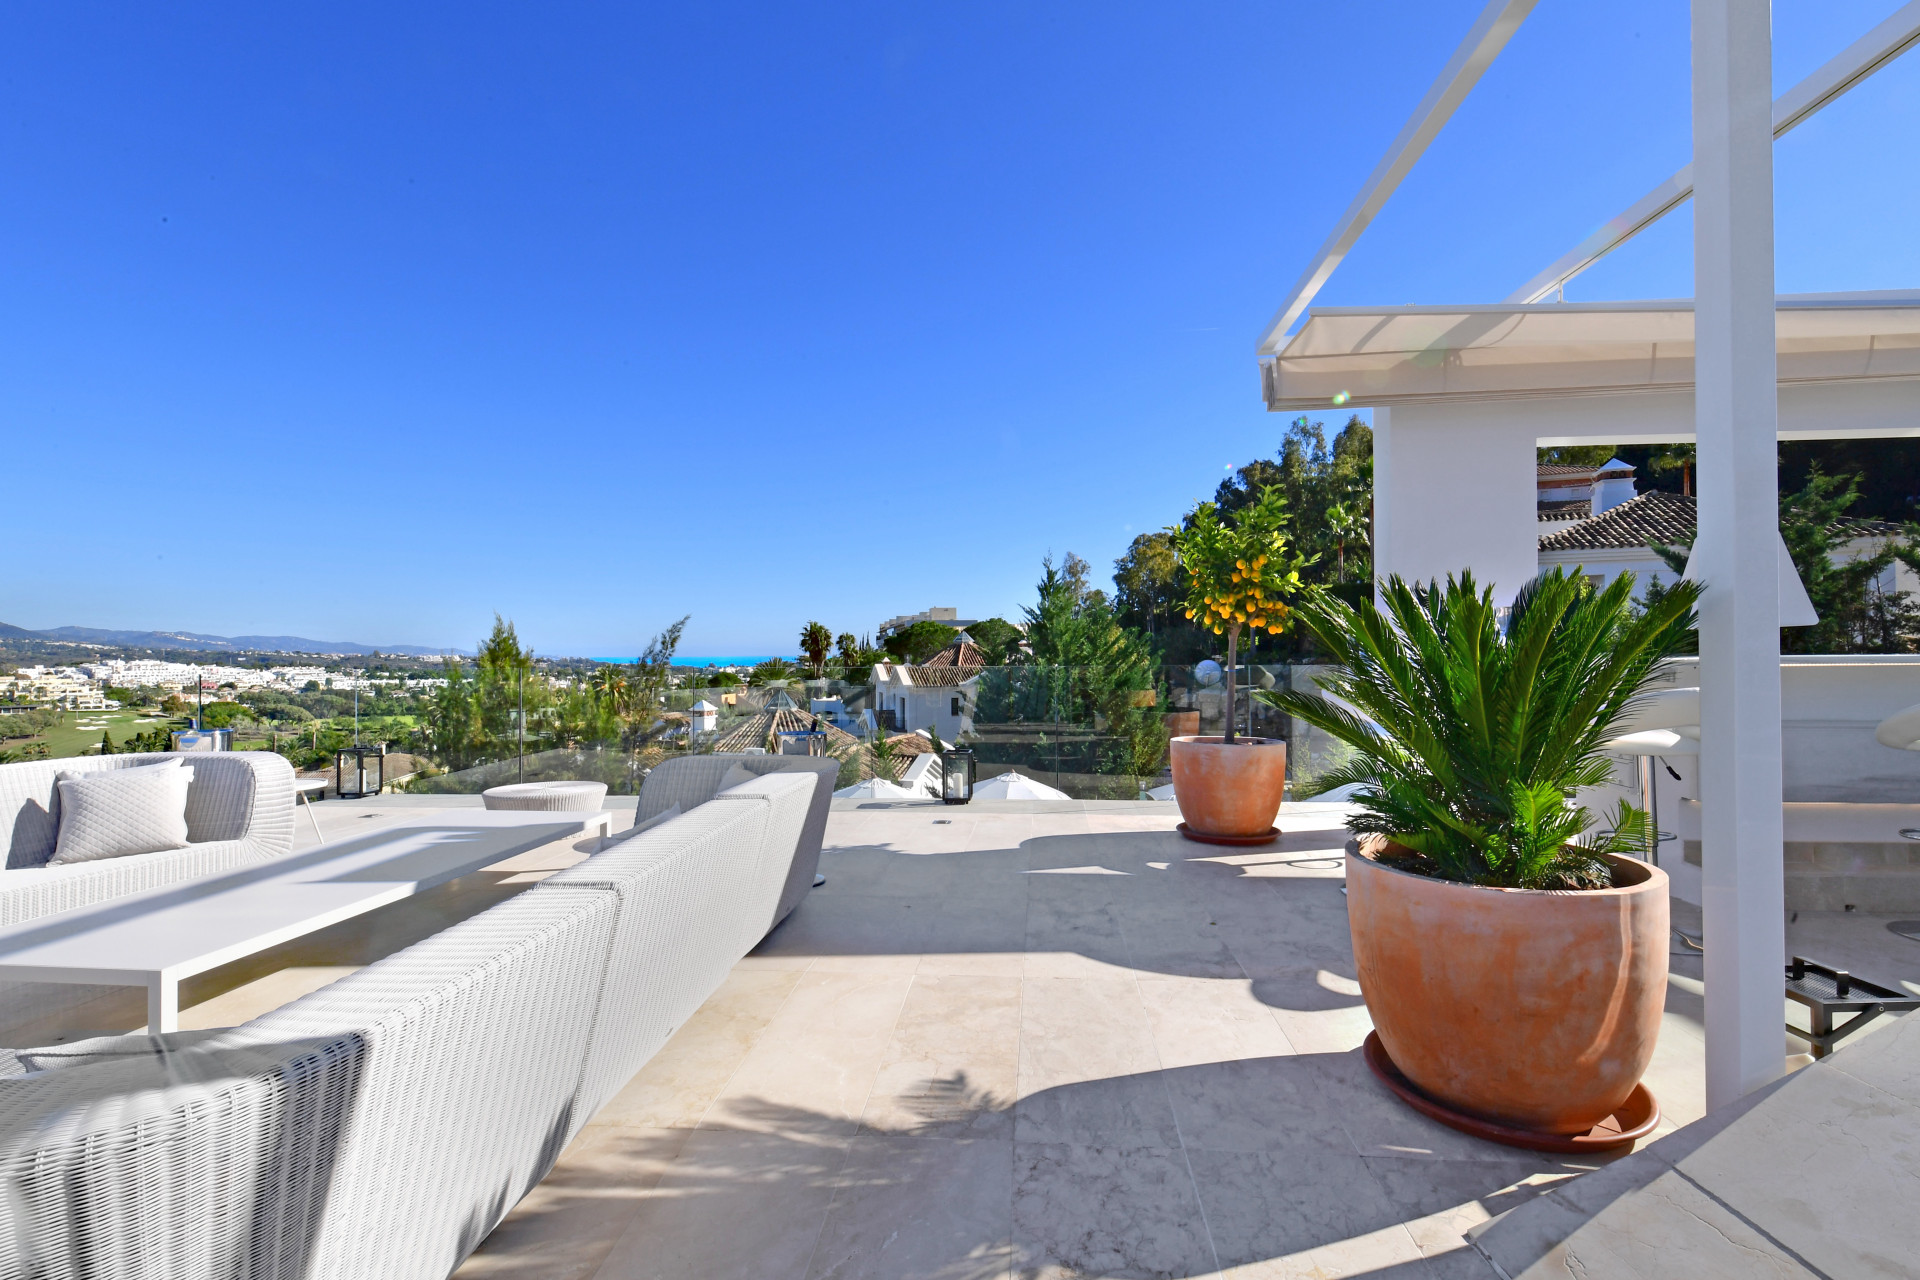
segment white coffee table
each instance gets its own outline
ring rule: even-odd
[[[0,979],[147,987],[150,1033],[176,1031],[180,980],[418,893],[558,839],[612,830],[610,813],[459,810],[428,812],[405,823],[285,856],[257,866],[177,884],[0,928]]]

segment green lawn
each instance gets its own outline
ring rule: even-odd
[[[117,748],[136,733],[149,731],[167,720],[163,716],[126,711],[105,712],[68,712],[63,715],[61,724],[42,735],[29,739],[12,739],[0,744],[0,749],[18,752],[34,743],[46,742],[50,757],[61,758],[93,754],[98,751],[103,731],[110,732]]]

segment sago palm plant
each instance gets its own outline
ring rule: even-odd
[[[1295,617],[1335,659],[1335,671],[1318,682],[1332,698],[1296,690],[1255,695],[1353,747],[1356,755],[1302,789],[1305,796],[1360,783],[1350,827],[1356,834],[1378,834],[1413,852],[1400,863],[1410,870],[1472,884],[1519,888],[1591,888],[1612,884],[1603,855],[1643,849],[1648,831],[1646,813],[1622,801],[1608,829],[1591,834],[1596,818],[1571,800],[1578,789],[1604,783],[1611,767],[1601,748],[1652,676],[1655,664],[1685,645],[1699,588],[1682,581],[1641,612],[1632,604],[1633,574],[1623,574],[1602,591],[1556,567],[1527,584],[1503,624],[1490,590],[1478,591],[1470,573],[1422,587],[1390,577],[1381,593],[1384,609],[1366,601],[1356,608],[1323,593],[1295,603]]]

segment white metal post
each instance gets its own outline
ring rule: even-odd
[[[1783,1074],[1784,930],[1781,707],[1777,543],[1777,392],[1774,279],[1770,0],[1692,0],[1695,223],[1696,414],[1699,468],[1699,551],[1706,565],[1700,627],[1701,771],[1707,1104],[1717,1108]]]

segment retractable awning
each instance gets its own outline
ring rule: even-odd
[[[1300,411],[1345,405],[1386,406],[1444,400],[1529,398],[1691,388],[1694,378],[1694,314],[1690,299],[1641,302],[1524,304],[1317,309],[1277,356],[1261,363],[1263,394],[1270,411]],[[1776,335],[1780,384],[1920,377],[1920,293],[1904,292],[1786,296],[1777,300]]]

